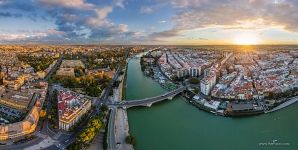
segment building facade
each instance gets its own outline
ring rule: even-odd
[[[91,100],[84,98],[75,93],[71,91],[61,91],[59,92],[58,101],[59,121],[59,129],[62,129],[67,131],[81,119],[91,108]]]

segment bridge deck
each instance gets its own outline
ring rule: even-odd
[[[171,91],[162,95],[149,98],[147,98],[136,100],[132,100],[120,102],[115,105],[117,105],[121,107],[128,107],[139,106],[143,106],[147,105],[161,101],[162,101],[177,95],[187,89],[185,88],[187,87],[181,87],[173,91]]]

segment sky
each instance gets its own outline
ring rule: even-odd
[[[298,44],[298,0],[0,0],[0,44],[91,44],[150,44],[191,45],[217,45],[242,44],[246,45],[257,44]]]

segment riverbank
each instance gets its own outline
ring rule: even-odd
[[[180,96],[176,96],[173,100],[166,101],[155,104],[149,108],[145,107],[138,107],[128,109],[129,130],[136,139],[135,149],[144,150],[168,150],[166,149],[177,150],[185,149],[189,150],[206,149],[210,150],[225,149],[231,149],[231,144],[233,149],[240,149],[244,150],[259,149],[264,150],[268,149],[277,150],[298,150],[298,145],[297,140],[298,136],[294,131],[298,130],[298,119],[296,114],[298,113],[298,105],[292,105],[285,109],[269,114],[242,118],[224,117],[213,115],[204,111],[199,110]],[[132,59],[128,65],[127,83],[126,96],[128,100],[139,99],[157,96],[168,92],[156,82],[150,78],[146,77],[140,69],[139,59]],[[269,145],[265,146],[264,143],[271,143],[273,140],[284,145]],[[218,144],[213,144],[215,142]]]
[[[210,108],[201,103],[191,98],[186,96],[183,97],[189,101],[187,102],[189,102],[200,109],[217,115],[226,116],[236,117],[243,116],[259,115],[261,114],[274,112],[295,104],[298,100],[298,96],[292,97],[287,99],[287,100],[280,104],[268,110],[265,109],[265,104],[264,106],[263,101],[248,102],[242,101],[244,102],[236,102],[238,103],[226,101],[221,101],[217,108],[221,108],[219,109],[214,109],[211,105],[213,104],[209,104]],[[231,112],[231,108],[223,107],[222,105],[226,105],[229,107],[229,104],[231,104],[230,107],[237,107],[242,109],[240,110],[244,110],[246,111]],[[234,106],[239,104],[243,103],[244,106]],[[246,108],[249,106],[250,110]],[[211,100],[213,102],[217,102],[212,100]],[[196,97],[197,95],[193,96]]]
[[[264,113],[264,109],[263,104],[262,102],[256,100],[250,101],[221,101],[209,99],[208,100],[204,98],[201,94],[197,94],[188,89],[189,90],[185,91],[183,95],[186,100],[187,101],[193,105],[201,110],[218,115],[230,117],[238,117],[247,116],[258,115]]]
[[[128,58],[126,62],[126,64],[124,68],[125,72],[124,70],[124,78],[123,76],[122,80],[120,84],[121,84],[121,99],[120,100],[126,99],[126,94],[127,82],[126,84],[127,76],[127,69],[128,63],[131,58]]]
[[[128,150],[132,150],[134,149],[132,145],[128,144],[127,144],[125,140],[128,135],[129,137],[129,127],[127,113],[126,109],[116,108],[115,109],[115,129],[114,127],[115,135],[116,149],[119,150],[124,150],[122,149]],[[122,100],[122,93],[125,74],[123,74],[119,76],[117,80],[121,82],[120,83],[118,87],[114,89],[113,96],[113,100],[114,102],[118,102]]]
[[[140,107],[128,109],[129,126],[131,134],[136,138],[136,142],[135,149],[146,150],[153,150],[151,149],[161,150],[165,149],[178,150],[184,149],[191,150],[203,149],[214,150],[226,148],[239,149],[245,150],[258,149],[264,150],[268,149],[277,150],[285,149],[290,150],[298,150],[297,135],[294,131],[298,130],[298,121],[297,117],[298,109],[298,105],[292,105],[275,113],[243,118],[222,117],[210,114],[199,110],[180,96],[176,96],[173,100],[166,101],[156,104],[149,108],[145,107]],[[133,59],[128,63],[127,86],[126,95],[128,100],[139,99],[161,95],[167,92],[158,83],[147,77],[140,71],[139,59]],[[273,140],[278,144],[284,145],[270,145]],[[215,142],[218,144],[213,144]]]
[[[225,101],[221,101],[209,99],[205,98],[208,97],[199,92],[196,94],[189,90],[188,90],[183,93],[189,93],[187,94],[183,94],[186,99],[192,104],[196,107],[200,109],[217,115],[226,116],[237,117],[241,116],[258,115],[264,113],[264,108],[262,102],[257,102],[256,100],[252,101],[240,101],[236,103],[235,102]],[[179,84],[177,84],[173,83],[170,79],[166,78],[162,72],[158,67],[151,66],[149,67],[152,71],[152,73],[146,73],[146,71],[142,71],[144,76],[145,76],[153,80],[158,83],[161,87],[169,91],[171,91],[179,87]],[[224,106],[225,107],[220,107],[220,106]]]
[[[290,100],[288,100],[281,104],[268,111],[265,111],[265,113],[269,113],[274,112],[278,110],[282,109],[296,103],[298,100],[298,96],[290,98]]]
[[[235,117],[258,115],[265,113],[274,111],[287,106],[293,104],[293,103],[287,101],[268,111],[267,111],[269,106],[265,104],[265,100],[255,100],[245,101],[247,100],[240,101],[242,100],[235,101],[225,100],[227,101],[215,99],[217,100],[214,100],[209,98],[205,99],[206,95],[201,94],[203,93],[198,92],[198,94],[194,95],[190,96],[192,97],[186,96],[185,98],[192,104],[200,109],[217,115]],[[144,62],[144,59],[142,62],[142,56],[140,59],[140,64],[143,75],[148,77],[157,82],[160,86],[169,91],[173,90],[173,89],[177,88],[178,85],[173,83],[170,79],[166,77],[160,69],[159,67],[156,67],[157,63],[156,60],[149,59],[147,63]],[[146,67],[146,69],[144,69],[144,64]],[[147,71],[150,70],[152,71]]]

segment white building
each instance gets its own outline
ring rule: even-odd
[[[209,72],[207,76],[206,76],[202,79],[200,84],[201,92],[206,95],[209,95],[212,89],[216,83],[216,73],[212,71],[213,72]]]
[[[191,67],[189,70],[189,75],[192,77],[196,77],[200,75],[201,75],[201,68],[199,67]]]
[[[181,78],[189,75],[189,70],[187,69],[181,68],[183,69],[180,69],[176,70],[176,74],[178,78]]]

